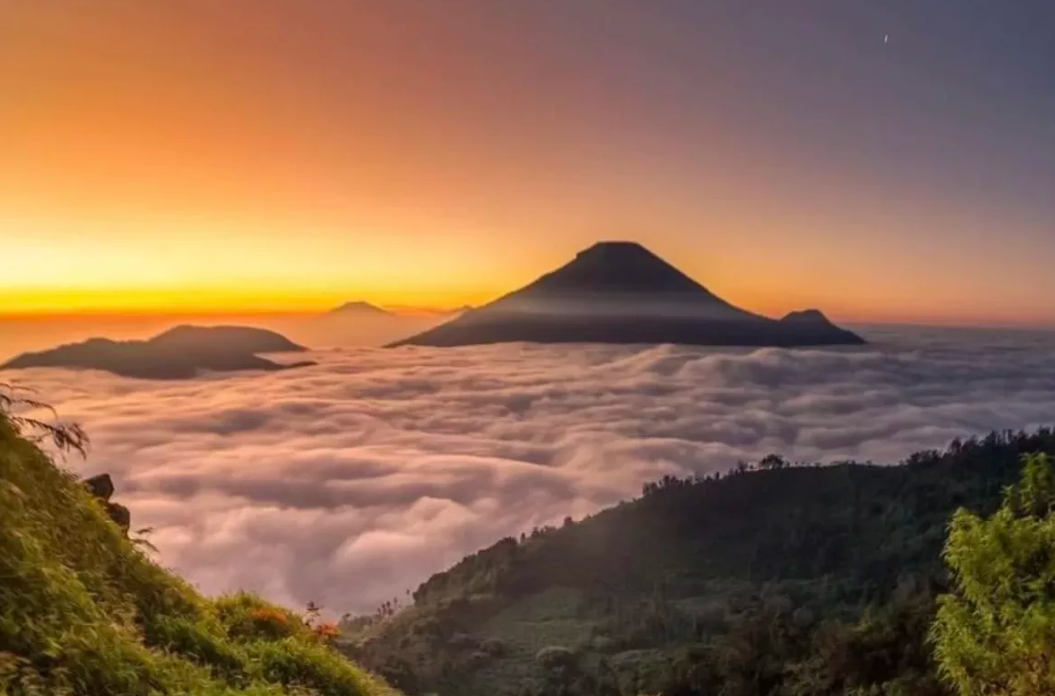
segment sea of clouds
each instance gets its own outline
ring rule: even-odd
[[[894,463],[917,449],[943,446],[952,438],[1000,428],[1029,428],[1055,422],[1055,335],[1045,333],[872,329],[868,347],[821,350],[714,350],[685,347],[548,346],[512,345],[467,348],[335,349],[311,354],[318,366],[275,373],[204,377],[196,381],[160,382],[123,379],[97,372],[34,370],[11,374],[87,429],[93,440],[88,460],[66,462],[83,474],[110,472],[117,486],[117,500],[132,509],[134,527],[150,527],[161,560],[210,594],[245,588],[298,607],[312,599],[334,612],[371,610],[469,553],[510,534],[588,513],[638,493],[643,482],[668,474],[709,473],[777,451],[794,460],[829,461],[847,458]]]

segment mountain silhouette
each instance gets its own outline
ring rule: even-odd
[[[560,343],[577,342],[632,344],[666,343],[723,346],[803,346],[864,344],[860,337],[833,324],[818,310],[791,313],[779,321],[743,310],[725,301],[636,242],[601,242],[579,253],[570,263],[491,303],[465,313],[437,327],[391,345],[453,346],[510,342]]]
[[[202,371],[279,370],[313,364],[307,362],[285,365],[259,357],[259,353],[302,352],[307,349],[290,341],[278,333],[262,329],[233,326],[202,327],[181,325],[145,341],[115,341],[103,338],[93,338],[80,343],[63,345],[46,351],[22,354],[2,365],[0,369],[19,369],[37,367],[96,369],[127,377],[154,379],[186,379],[195,377]]]
[[[349,301],[329,311],[331,314],[352,315],[385,317],[393,316],[391,312],[364,301]]]

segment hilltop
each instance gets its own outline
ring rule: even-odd
[[[1017,479],[1022,454],[1055,451],[1055,432],[1043,430],[1033,434],[1006,432],[914,455],[896,467],[849,463],[826,466],[794,464],[772,455],[755,466],[740,465],[725,476],[682,479],[670,477],[644,487],[642,497],[584,519],[502,540],[429,579],[416,590],[411,608],[360,620],[358,640],[344,648],[409,692],[477,695],[665,693],[669,696],[719,693],[734,695],[898,694],[944,696],[926,637],[935,612],[935,596],[949,581],[940,554],[951,514],[961,506],[988,515],[1000,504],[1004,487]]]
[[[579,253],[571,262],[522,288],[481,307],[466,312],[437,327],[392,345],[452,346],[509,342],[650,344],[667,343],[724,346],[783,346],[853,345],[865,343],[859,336],[834,326],[819,310],[794,313],[779,321],[752,313],[730,304],[641,245],[633,242],[601,242]]]
[[[195,696],[398,696],[397,692],[336,653],[329,644],[333,627],[246,594],[207,599],[179,578],[154,563],[108,514],[108,508],[83,484],[57,467],[34,443],[20,436],[0,407],[0,694],[7,696],[150,696],[163,694]]]
[[[184,325],[175,327],[146,341],[115,341],[103,338],[95,338],[79,343],[63,345],[49,350],[22,354],[1,365],[0,369],[21,369],[37,367],[52,367],[102,370],[126,377],[153,379],[191,379],[203,371],[279,370],[310,365],[306,362],[285,365],[258,356],[262,353],[305,352],[305,348],[272,331],[257,328],[233,326],[203,327]]]

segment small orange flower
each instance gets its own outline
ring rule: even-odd
[[[336,623],[321,623],[314,628],[315,635],[326,640],[335,638],[340,635],[340,631]]]
[[[252,615],[253,619],[259,622],[277,624],[285,626],[289,622],[286,614],[278,610],[267,608],[261,608],[254,611]]]

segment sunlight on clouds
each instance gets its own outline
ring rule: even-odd
[[[975,332],[902,334],[871,333],[875,345],[861,349],[717,351],[687,347],[543,346],[515,345],[457,349],[337,350],[314,353],[319,366],[286,372],[164,383],[120,379],[102,373],[35,370],[11,374],[57,405],[63,417],[81,421],[92,437],[92,454],[80,473],[111,472],[136,525],[154,527],[161,560],[211,593],[250,587],[291,606],[317,600],[335,610],[368,610],[480,547],[538,525],[585,515],[639,492],[642,483],[664,475],[721,471],[776,451],[796,460],[829,461],[846,458],[892,463],[918,449],[944,446],[952,438],[990,430],[1048,425],[1055,410],[1055,335]]]

